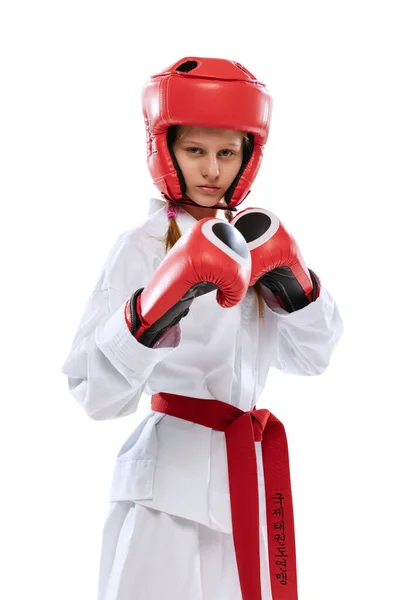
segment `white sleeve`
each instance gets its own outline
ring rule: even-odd
[[[335,301],[326,289],[321,284],[319,297],[302,309],[289,313],[280,307],[272,293],[264,286],[260,286],[266,305],[266,309],[272,312],[277,323],[277,344],[271,366],[289,374],[304,375],[317,375],[323,373],[328,366],[334,349],[343,333],[343,323]]]
[[[89,417],[98,420],[113,419],[128,415],[136,410],[144,387],[155,365],[174,351],[174,347],[166,348],[148,348],[140,344],[131,334],[125,322],[124,307],[127,299],[138,289],[144,286],[151,277],[151,273],[144,249],[123,246],[116,244],[104,267],[96,287],[88,301],[76,333],[68,356],[62,367],[62,371],[68,378],[69,391]],[[135,269],[129,268],[129,264],[135,264]]]

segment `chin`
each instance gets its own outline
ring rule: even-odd
[[[203,207],[211,208],[220,202],[224,201],[224,195],[220,196],[219,194],[214,196],[209,196],[205,197],[205,195],[197,192],[187,196],[192,200]],[[221,208],[225,208],[222,205]]]

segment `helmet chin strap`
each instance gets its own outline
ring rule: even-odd
[[[172,204],[178,205],[183,204],[191,206],[195,206],[202,209],[213,209],[228,210],[234,212],[238,211],[236,207],[231,207],[228,205],[224,206],[219,204],[212,206],[203,206],[188,198],[182,198],[178,200],[169,199],[163,192],[162,195],[166,200]]]

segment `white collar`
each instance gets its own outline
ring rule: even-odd
[[[159,210],[164,207],[166,207],[166,201],[163,200],[159,198],[151,198],[149,202],[148,215],[149,216],[153,214]]]
[[[148,217],[155,217],[156,221],[153,223],[157,223],[157,227],[164,227],[166,232],[168,225],[168,220],[166,208],[167,208],[167,202],[159,198],[151,198],[149,202],[148,213]],[[177,215],[176,220],[182,234],[191,229],[197,222],[195,218],[187,212],[184,208],[177,206]]]

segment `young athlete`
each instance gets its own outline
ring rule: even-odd
[[[149,170],[163,200],[153,200],[147,221],[120,235],[110,253],[85,310],[63,369],[73,396],[92,419],[116,419],[134,413],[144,392],[152,396],[150,411],[132,433],[118,454],[111,488],[109,513],[104,528],[97,600],[297,600],[294,528],[287,445],[283,424],[266,409],[257,409],[270,367],[298,375],[317,375],[325,370],[343,327],[335,302],[316,275],[307,268],[296,243],[276,216],[261,207],[236,211],[249,192],[258,171],[269,130],[272,100],[264,85],[239,63],[221,59],[188,57],[151,78],[142,92]]]

